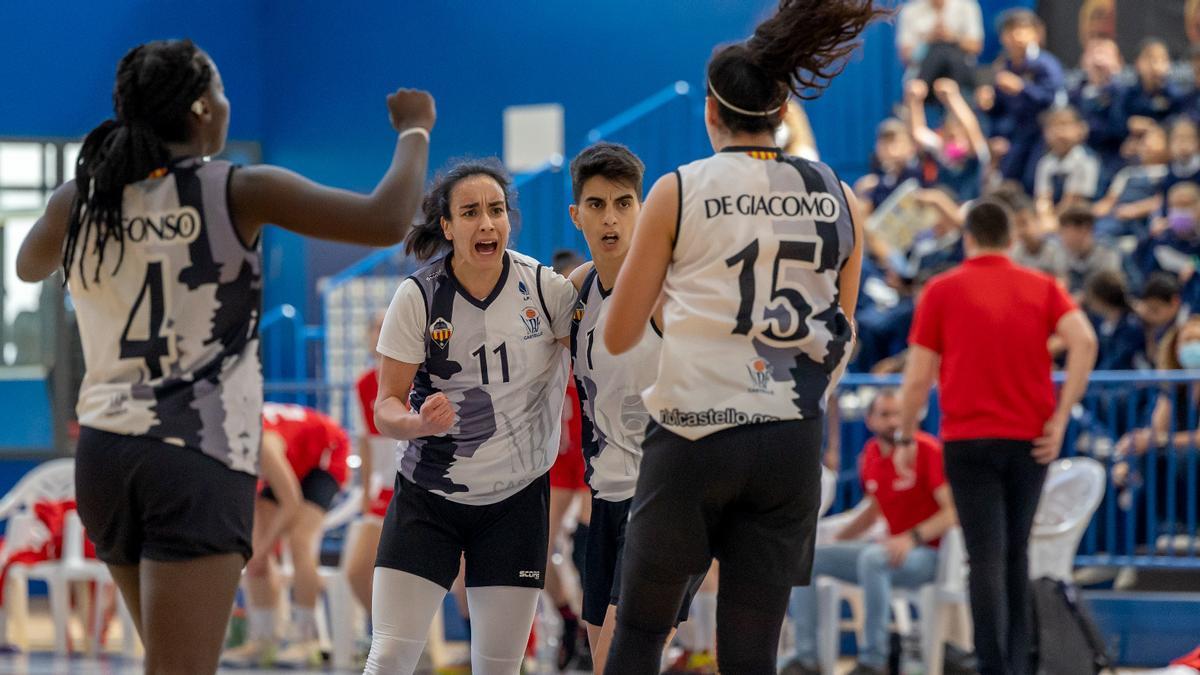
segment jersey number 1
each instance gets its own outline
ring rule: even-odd
[[[163,262],[148,262],[145,280],[132,308],[120,340],[120,355],[122,359],[139,358],[144,360],[151,379],[160,379],[163,375],[161,359],[170,354],[170,341],[168,336],[163,334],[165,313]],[[137,339],[129,337],[136,319],[142,311],[143,303],[148,303],[147,311],[148,319],[145,329],[146,339]]]

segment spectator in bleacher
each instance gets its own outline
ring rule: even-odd
[[[1167,196],[1174,186],[1182,182],[1200,182],[1200,131],[1192,118],[1182,115],[1173,119],[1169,126],[1169,146],[1170,162],[1167,175],[1162,186],[1162,193]],[[1165,201],[1161,215],[1167,215],[1167,206]]]
[[[1200,124],[1200,43],[1193,43],[1189,53],[1192,76],[1192,86],[1189,92],[1184,95],[1182,102],[1182,112],[1189,116],[1195,123]]]
[[[1156,38],[1149,38],[1143,42],[1135,62],[1137,83],[1123,92],[1113,109],[1115,128],[1137,134],[1144,130],[1151,123],[1160,124],[1181,110],[1184,103],[1183,95],[1169,80],[1171,65],[1169,50],[1165,42]]]
[[[1166,496],[1169,492],[1171,472],[1174,468],[1174,488],[1177,495],[1187,495],[1191,479],[1186,455],[1170,458],[1171,454],[1189,452],[1192,448],[1200,447],[1200,385],[1193,382],[1169,384],[1162,387],[1152,412],[1149,426],[1131,432],[1122,437],[1115,448],[1115,457],[1118,461],[1113,467],[1113,481],[1118,486],[1130,486],[1132,474],[1138,473],[1144,459],[1155,464],[1146,474],[1155,476],[1157,503],[1152,505],[1164,526],[1171,519],[1184,523],[1195,514],[1186,513],[1188,499],[1174,499],[1174,513],[1170,511]],[[1182,370],[1200,370],[1200,315],[1192,316],[1172,331],[1164,341],[1158,356],[1158,368],[1165,371]]]
[[[1041,142],[1039,116],[1053,104],[1057,93],[1065,86],[1062,66],[1055,57],[1041,48],[1045,32],[1044,24],[1034,12],[1022,8],[1009,10],[1001,16],[1000,23],[1004,57],[995,76],[993,88],[980,87],[979,102],[991,121],[991,136],[1000,141],[993,145],[993,152],[1003,155],[1000,166],[1004,178],[1019,180],[1032,192],[1032,174],[1037,150]]]
[[[1144,353],[1152,359],[1157,359],[1162,344],[1167,336],[1176,326],[1179,320],[1182,307],[1181,289],[1177,280],[1173,275],[1159,273],[1150,277],[1144,285],[1140,296],[1134,306],[1144,326],[1145,338]],[[1143,365],[1142,368],[1153,369],[1155,365],[1153,361]]]
[[[1126,128],[1115,128],[1113,107],[1123,91],[1119,78],[1124,65],[1118,45],[1110,37],[1094,37],[1087,42],[1080,64],[1083,78],[1069,86],[1069,103],[1079,111],[1088,127],[1087,145],[1100,156],[1102,166],[1099,190],[1106,190],[1111,179],[1124,163],[1121,154],[1121,145],[1127,134]]]
[[[916,161],[916,147],[908,128],[904,123],[897,119],[892,118],[882,121],[878,128],[872,171],[857,181],[854,187],[859,198],[861,208],[868,214],[878,207],[901,185],[910,180],[923,182],[921,171]]]
[[[1084,303],[1098,338],[1098,354],[1095,369],[1100,370],[1136,370],[1139,364],[1146,361],[1144,327],[1130,304],[1125,279],[1120,272],[1112,270],[1102,270],[1089,277],[1085,282]]]
[[[1193,309],[1200,309],[1200,278],[1195,274],[1200,264],[1200,185],[1186,180],[1173,186],[1167,196],[1167,215],[1155,218],[1150,228],[1149,235],[1141,239],[1132,255],[1133,271],[1144,278],[1159,272],[1168,274],[1177,279],[1182,289],[1183,303]]]
[[[1148,230],[1150,218],[1161,210],[1163,201],[1163,186],[1168,174],[1169,155],[1166,131],[1155,122],[1148,122],[1133,135],[1136,145],[1137,162],[1122,169],[1115,176],[1106,195],[1095,203],[1094,212],[1097,218],[1096,235],[1103,238],[1133,235],[1144,237]]]
[[[946,187],[924,189],[916,193],[915,197],[918,202],[936,212],[937,216],[932,228],[921,233],[915,238],[909,255],[908,276],[915,277],[923,271],[939,266],[944,267],[961,263],[965,257],[961,231],[963,221],[960,207],[953,194]]]
[[[933,85],[934,94],[946,109],[947,115],[940,131],[929,129],[924,104],[929,88],[925,81],[918,79],[911,80],[906,87],[905,98],[911,135],[924,156],[936,166],[935,184],[949,188],[960,203],[979,197],[983,181],[983,172],[991,160],[986,137],[975,114],[963,96],[959,85],[953,79],[943,78],[935,81]]]
[[[1035,178],[1035,194],[1039,213],[1062,213],[1065,209],[1096,199],[1101,170],[1100,158],[1085,144],[1088,136],[1088,128],[1077,110],[1069,106],[1046,111],[1042,119],[1046,152],[1037,163]]]
[[[901,59],[907,68],[909,77],[919,79],[930,85],[940,78],[951,78],[964,88],[973,88],[976,58],[983,48],[983,26],[981,9],[977,0],[909,0],[899,11],[896,38]]]
[[[1033,202],[1023,191],[1020,185],[1014,182],[1008,182],[989,196],[1003,204],[1011,211],[1016,242],[1012,254],[1013,261],[1025,267],[1038,270],[1065,281],[1067,277],[1067,255],[1060,241],[1050,235],[1050,229],[1044,223],[1044,219],[1037,212]]]
[[[925,432],[917,432],[915,462],[910,466],[896,466],[893,438],[899,425],[900,402],[896,390],[881,390],[870,403],[865,423],[874,436],[864,446],[859,462],[859,476],[864,489],[866,506],[834,536],[836,543],[816,547],[813,576],[831,576],[860,586],[864,592],[863,643],[858,645],[858,667],[851,672],[857,675],[886,674],[889,650],[888,627],[892,587],[915,588],[932,581],[936,574],[939,540],[957,521],[953,501],[945,479],[941,442]],[[789,608],[794,622],[795,651],[780,669],[781,675],[818,675],[815,586],[794,587]],[[881,515],[887,523],[889,536],[881,542],[862,539]]]
[[[1121,256],[1114,248],[1098,245],[1094,234],[1095,218],[1092,212],[1084,206],[1068,210],[1059,216],[1059,237],[1067,256],[1067,286],[1072,294],[1076,295],[1082,292],[1085,280],[1096,272],[1108,270],[1113,271],[1121,271]]]

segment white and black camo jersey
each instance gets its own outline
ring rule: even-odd
[[[679,168],[680,193],[679,216],[672,261],[665,280],[664,340],[657,381],[644,393],[649,413],[666,429],[693,440],[732,426],[780,420],[811,419],[822,415],[828,393],[840,377],[852,349],[852,328],[839,303],[839,279],[855,244],[852,215],[838,178],[827,165],[784,155],[773,148],[732,148]]]
[[[572,334],[572,355],[581,409],[583,450],[586,465],[585,478],[597,498],[617,502],[633,498],[649,416],[640,393],[653,383],[657,372],[662,339],[658,328],[651,320],[651,329],[645,331],[640,343],[627,353],[615,356],[607,350],[603,338],[606,323],[610,319],[607,300],[611,292],[602,287],[595,268],[586,277],[581,287]]]
[[[118,271],[112,275],[110,264],[118,258],[117,243],[110,240],[98,281],[72,270],[69,287],[78,317],[86,368],[76,411],[81,425],[119,434],[153,437],[174,445],[199,450],[238,471],[256,474],[261,433],[262,385],[258,333],[262,285],[259,247],[244,245],[232,222],[227,187],[234,167],[228,162],[191,158],[173,162],[165,175],[125,186],[122,203],[125,250]]]
[[[407,480],[455,502],[473,505],[494,504],[512,495],[547,471],[558,454],[568,364],[559,340],[569,335],[577,292],[568,280],[526,256],[506,250],[501,276],[490,296],[482,300],[472,297],[455,278],[449,255],[416,272],[400,285],[385,316],[377,352],[399,362],[419,364],[409,402],[415,411],[433,393],[444,392],[455,409],[456,421],[448,434],[414,439],[398,451],[397,469]]]

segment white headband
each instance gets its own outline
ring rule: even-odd
[[[735,106],[727,101],[718,93],[710,81],[708,87],[709,91],[718,102],[732,111],[743,115],[757,117],[769,117],[779,112],[784,107],[782,103],[778,106],[766,111],[751,111]]]

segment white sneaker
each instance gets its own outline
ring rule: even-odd
[[[231,667],[254,668],[267,668],[273,665],[278,649],[277,645],[274,640],[252,639],[237,647],[227,650],[221,657],[221,664]]]
[[[276,654],[274,664],[279,666],[301,668],[313,668],[322,666],[324,662],[319,640],[314,639],[310,640],[291,642]]]

